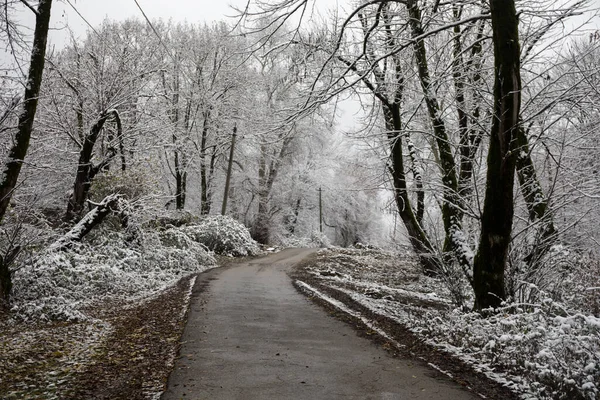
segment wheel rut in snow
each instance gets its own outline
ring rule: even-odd
[[[180,353],[162,399],[418,399],[474,399],[479,398],[432,369],[412,361],[395,358],[369,340],[358,337],[352,327],[331,317],[322,309],[296,291],[287,273],[294,265],[316,250],[290,249],[279,253],[205,273],[200,276],[193,291],[187,325],[184,331]]]

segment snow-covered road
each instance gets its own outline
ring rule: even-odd
[[[394,358],[368,340],[358,337],[350,326],[333,318],[295,290],[286,272],[295,264],[314,252],[314,250],[290,249],[279,253],[226,268],[214,270],[200,275],[193,292],[188,321],[182,340],[182,347],[163,399],[426,399],[474,399],[478,397],[453,383],[434,370],[408,360]]]

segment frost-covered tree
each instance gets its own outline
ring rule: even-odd
[[[3,167],[3,172],[0,178],[0,222],[3,220],[10,203],[13,193],[17,186],[20,173],[25,157],[27,153],[36,115],[39,95],[42,83],[45,61],[47,41],[52,4],[52,0],[40,0],[36,8],[29,9],[35,14],[35,26],[28,74],[24,82],[24,94],[18,115],[18,120],[13,142]],[[12,284],[10,265],[14,256],[5,256],[0,259],[0,306],[5,306],[8,302]],[[6,33],[10,35],[10,25]]]
[[[382,1],[356,3],[345,16],[337,14],[325,28],[311,31],[298,29],[289,44],[307,47],[316,66],[312,85],[303,109],[308,112],[349,89],[370,97],[374,103],[372,116],[384,119],[387,135],[389,164],[397,206],[411,242],[425,269],[452,275],[456,261],[474,290],[478,309],[497,305],[505,298],[504,277],[512,235],[514,199],[512,182],[516,171],[529,225],[537,228],[539,239],[522,258],[526,264],[542,257],[555,239],[557,230],[545,188],[540,183],[540,177],[530,147],[533,133],[522,120],[544,108],[535,92],[527,93],[526,105],[521,109],[521,73],[523,69],[533,76],[548,44],[563,40],[564,36],[552,37],[553,30],[588,3],[567,4],[539,1],[517,19],[514,2],[491,3],[463,2],[456,4]],[[268,28],[276,29],[295,13],[309,13],[309,1],[253,2],[241,18],[256,32],[269,33],[251,22],[266,18],[272,21]],[[509,26],[515,51],[497,32]],[[268,42],[258,41],[258,49],[264,49]],[[487,166],[481,165],[481,158],[488,158]],[[509,11],[500,17],[500,9]]]

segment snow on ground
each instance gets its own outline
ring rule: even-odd
[[[125,328],[129,322],[120,315],[136,315],[138,309],[157,309],[154,302],[180,304],[181,309],[170,310],[163,323],[161,314],[152,316],[169,332],[156,332],[160,338],[168,338],[173,353],[165,357],[164,369],[172,365],[178,338],[169,338],[180,328],[170,325],[182,320],[186,313],[195,279],[192,275],[217,266],[214,254],[241,256],[258,254],[259,248],[243,225],[228,217],[211,217],[203,219],[194,218],[179,225],[180,218],[168,218],[168,223],[158,222],[138,223],[125,230],[115,229],[106,224],[91,232],[83,241],[64,251],[53,248],[41,250],[14,273],[11,318],[0,326],[0,398],[58,399],[68,395],[83,371],[94,367],[96,360],[105,358],[115,346],[115,335],[129,340],[138,339],[152,331],[129,332]],[[147,397],[155,397],[162,383],[151,381]],[[183,283],[187,284],[182,299],[178,301],[178,289]],[[132,321],[134,325],[146,329],[143,324]],[[165,345],[160,344],[161,349],[167,352]],[[49,237],[58,235],[49,233]]]
[[[206,217],[202,220],[177,227],[169,225],[160,229],[136,229],[117,231],[104,228],[93,232],[83,243],[78,243],[68,250],[62,251],[51,248],[41,253],[15,272],[12,302],[12,314],[21,320],[34,322],[63,320],[68,321],[86,320],[86,309],[108,301],[134,301],[159,293],[185,276],[197,273],[216,266],[215,253],[233,256],[256,255],[260,249],[244,226],[230,217]]]
[[[483,373],[519,393],[523,399],[598,399],[600,384],[600,319],[588,313],[571,309],[552,300],[549,296],[543,297],[539,304],[510,304],[485,318],[474,312],[465,312],[452,307],[449,293],[440,281],[422,275],[415,261],[409,257],[376,250],[329,249],[320,251],[315,263],[305,269],[325,286],[344,293],[371,311],[388,317],[407,327],[429,343],[457,356]]]
[[[14,382],[10,387],[0,384],[0,391],[2,399],[60,399],[54,393],[64,382],[74,379],[86,364],[96,353],[103,340],[112,330],[110,324],[99,321],[94,322],[37,327],[25,330],[20,326],[15,326],[6,330],[1,330],[0,339],[1,358],[0,367],[2,378],[0,382]],[[20,377],[17,382],[13,381],[12,376]]]
[[[105,232],[90,242],[81,243],[66,251],[46,251],[16,272],[14,279],[12,310],[14,316],[26,321],[83,320],[87,318],[85,309],[101,304],[106,301],[133,300],[159,292],[186,275],[203,271],[216,265],[215,259],[204,246],[196,242],[175,227],[161,232],[147,231],[138,233],[137,243],[127,241],[125,235],[120,232]]]

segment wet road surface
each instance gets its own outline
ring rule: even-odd
[[[282,252],[225,268],[216,269],[200,275],[193,290],[188,320],[182,339],[182,347],[166,391],[162,396],[162,400],[185,399],[414,399],[475,399],[479,398],[431,369],[411,361],[395,358],[366,339],[358,337],[350,326],[327,315],[325,311],[297,292],[286,272],[294,265],[315,251],[306,249],[289,249]]]

